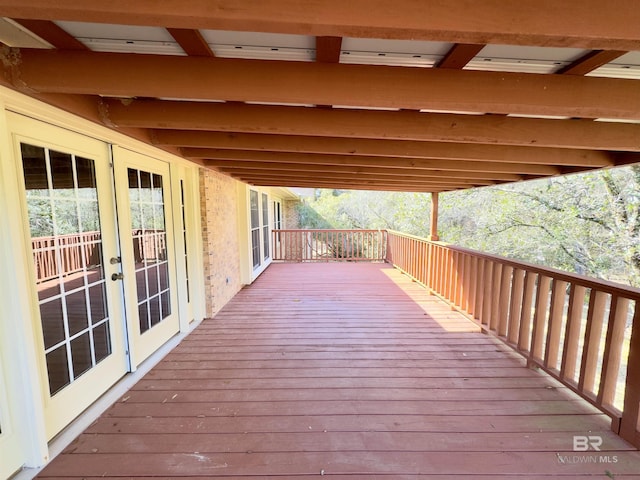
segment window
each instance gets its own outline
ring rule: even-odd
[[[250,210],[251,232],[251,243],[252,249],[253,267],[256,268],[261,264],[260,245],[260,220],[259,199],[258,192],[250,189]]]
[[[274,229],[278,230],[282,229],[281,207],[281,203],[279,201],[275,201],[274,204]]]
[[[270,257],[269,240],[269,223],[268,198],[267,194],[263,193],[262,196],[262,221],[263,239],[262,237],[263,245],[263,256],[265,260]]]
[[[181,207],[182,226],[182,230],[184,245],[185,278],[186,290],[187,298],[187,302],[190,302],[189,266],[188,255],[188,241],[186,221],[185,193],[184,181],[181,178],[180,183]]]

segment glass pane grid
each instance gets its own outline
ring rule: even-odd
[[[189,277],[188,254],[187,234],[186,217],[185,197],[184,192],[184,181],[180,179],[180,190],[181,208],[182,228],[184,251],[185,277],[186,294],[187,298],[187,303],[191,302],[190,301]]]
[[[129,182],[129,197],[132,222],[132,238],[134,250],[139,321],[140,333],[144,333],[171,314],[171,306],[169,300],[169,290],[168,269],[165,222],[165,211],[162,176],[143,171],[129,168],[128,172]],[[163,301],[165,294],[168,301]]]
[[[68,385],[111,353],[108,310],[106,302],[104,273],[102,263],[102,247],[94,164],[93,160],[22,143],[21,148],[34,263],[46,362],[51,396]],[[96,353],[96,343],[101,345],[100,352]]]

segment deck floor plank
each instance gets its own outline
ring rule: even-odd
[[[392,479],[488,479],[609,478],[640,479],[640,453],[610,431],[610,419],[541,372],[526,368],[522,358],[393,268],[380,264],[278,264],[270,266],[252,286],[244,289],[214,318],[204,322],[39,474],[41,478],[121,478],[258,479],[279,480],[328,476],[335,480]],[[600,452],[573,452],[573,435],[599,435],[604,439]]]

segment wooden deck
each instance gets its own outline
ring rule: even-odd
[[[640,453],[609,431],[609,419],[544,374],[526,368],[522,359],[499,342],[386,264],[274,264],[250,287],[244,289],[214,318],[206,321],[43,471],[39,478],[160,478],[289,479],[326,476],[336,479],[488,479],[609,478],[640,478]],[[573,452],[573,435],[602,436],[601,451]]]

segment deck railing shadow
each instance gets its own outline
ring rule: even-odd
[[[475,251],[393,231],[375,230],[273,230],[274,261],[312,262],[325,261],[387,261],[480,325],[485,332],[496,336],[525,357],[530,368],[540,368],[612,418],[611,429],[635,446],[640,447],[640,299],[640,289]]]

